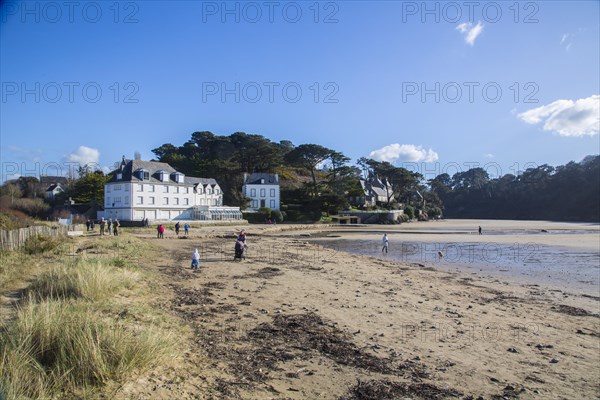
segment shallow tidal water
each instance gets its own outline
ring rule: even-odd
[[[381,233],[367,235],[373,239],[365,239],[365,233],[341,232],[328,233],[313,239],[314,242],[335,250],[385,259],[392,259],[407,263],[418,263],[443,271],[464,273],[521,284],[536,285],[550,289],[559,289],[595,297],[600,296],[600,253],[591,249],[584,249],[536,243],[533,236],[531,242],[523,243],[521,235],[552,235],[552,232],[529,231],[487,231],[485,235],[519,235],[521,240],[511,243],[502,243],[476,242],[478,235],[474,235],[472,240],[462,242],[444,241],[444,235],[465,234],[459,230],[444,231],[439,229],[440,242],[418,241],[419,232],[412,231],[408,232],[396,231],[389,235],[390,241],[388,253],[382,253]],[[583,234],[598,235],[597,231],[576,230],[561,230],[559,234]],[[436,229],[427,229],[427,234],[437,234]],[[410,240],[405,240],[404,233],[410,233]]]

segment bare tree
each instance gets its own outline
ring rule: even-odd
[[[4,185],[2,192],[3,192],[11,198],[11,205],[15,203],[14,202],[15,197],[18,198],[22,197],[22,192],[20,188],[16,185],[12,183],[8,183]]]

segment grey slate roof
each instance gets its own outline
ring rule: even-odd
[[[40,176],[39,180],[41,185],[44,186],[59,183],[64,184],[68,182],[68,178],[61,176],[56,176],[42,175],[44,176]]]
[[[388,194],[386,190],[383,188],[375,186],[372,186],[371,189],[377,196],[382,196],[387,197]],[[391,190],[390,193],[391,195]]]
[[[185,176],[184,181],[187,184],[201,184],[204,186],[210,185],[212,186],[217,185],[217,183],[215,179],[211,178],[201,178],[191,177]]]
[[[260,173],[254,173],[247,175],[244,184],[252,184],[259,185],[261,184],[261,179],[265,179],[263,184],[268,185],[278,185],[279,181],[278,174]]]
[[[153,161],[133,160],[123,160],[119,168],[113,171],[108,174],[111,176],[107,183],[122,182],[141,182],[163,184],[167,183],[172,184],[178,184],[173,178],[172,173],[178,172],[173,167],[166,163]],[[216,180],[211,178],[201,178],[185,176],[183,184],[190,185],[202,184],[203,185],[217,185]],[[147,171],[151,179],[142,181],[135,172],[141,169]],[[159,179],[156,172],[163,171],[169,174],[169,180],[164,182]],[[122,179],[117,180],[117,174],[122,172]]]
[[[46,190],[46,192],[51,192],[57,188],[58,187],[60,187],[60,184],[56,183],[58,184],[53,184],[49,186]]]
[[[383,197],[387,198],[388,192],[386,189],[386,185],[388,186],[389,194],[392,195],[392,187],[388,183],[384,184],[381,180],[377,179],[370,178],[369,180],[360,180],[360,183],[366,195],[374,195]]]

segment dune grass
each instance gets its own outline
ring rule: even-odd
[[[59,246],[65,242],[65,238],[62,236],[51,236],[37,235],[29,238],[25,243],[21,250],[21,251],[31,255],[47,253],[56,250]]]
[[[74,266],[66,265],[54,265],[36,277],[26,290],[26,294],[37,300],[44,299],[82,298],[88,300],[101,300],[106,298],[123,288],[132,289],[139,278],[139,273],[125,268],[119,268],[97,259],[88,260],[84,259],[78,259]]]
[[[16,282],[30,275],[36,266],[56,257],[60,254],[65,253],[68,249],[68,239],[64,237],[47,237],[39,235],[31,238],[27,241],[23,247],[17,250],[0,250],[0,294],[2,294]]]
[[[173,336],[157,327],[144,330],[131,328],[112,321],[107,321],[89,304],[71,300],[46,300],[38,302],[31,300],[26,306],[18,310],[14,323],[9,326],[0,343],[0,388],[8,399],[31,398],[50,398],[59,393],[75,393],[83,388],[100,385],[112,381],[123,381],[135,371],[152,367],[171,354],[174,348]]]
[[[12,317],[0,330],[0,399],[46,399],[87,397],[89,393],[101,392],[105,384],[123,382],[136,373],[154,367],[177,354],[177,344],[173,330],[177,326],[160,312],[147,304],[147,276],[135,266],[140,255],[150,251],[146,244],[134,238],[121,237],[108,240],[78,242],[78,248],[85,248],[94,254],[80,252],[76,260],[72,254],[55,255],[45,261],[44,270],[32,279]],[[135,318],[121,318],[124,309]]]

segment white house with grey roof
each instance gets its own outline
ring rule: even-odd
[[[166,163],[152,161],[128,160],[124,158],[118,168],[110,173],[110,178],[105,185],[104,202],[104,217],[128,221],[135,220],[203,220],[236,220],[241,219],[242,215],[238,207],[223,207],[223,193],[215,179],[205,178],[189,177],[178,171]]]
[[[56,198],[57,195],[64,192],[64,190],[61,185],[60,183],[53,183],[45,190],[44,195],[44,196],[47,200],[52,201]]]
[[[280,210],[280,190],[278,174],[258,173],[249,174],[245,173],[244,176],[244,182],[242,188],[243,195],[250,200],[250,206],[247,211],[256,211],[261,208],[269,208],[273,210]]]

